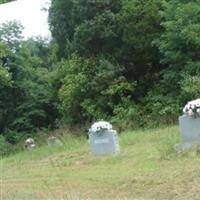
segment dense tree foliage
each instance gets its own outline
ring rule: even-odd
[[[53,0],[50,11],[49,20],[53,36],[58,45],[58,57],[67,59],[65,62],[61,61],[61,65],[57,66],[63,68],[63,64],[67,68],[65,72],[66,76],[60,78],[63,79],[59,93],[61,107],[67,103],[68,108],[76,107],[80,116],[76,116],[77,111],[74,111],[75,116],[73,117],[75,121],[80,120],[84,121],[88,119],[108,118],[118,115],[122,112],[125,114],[124,109],[132,108],[133,115],[135,115],[137,104],[141,101],[154,84],[158,77],[158,73],[167,66],[160,64],[160,54],[157,46],[152,43],[160,36],[163,30],[161,23],[161,16],[159,12],[162,8],[162,4],[159,0],[149,1],[138,1],[140,0],[124,1],[119,0],[115,1],[78,1],[74,0],[64,1],[59,1]],[[85,86],[84,93],[77,91],[77,83],[76,79],[80,80],[81,91]],[[67,95],[72,99],[74,91],[76,95],[73,100],[73,106],[69,106]],[[74,56],[74,52],[80,60],[76,63],[73,62]],[[68,109],[63,110],[66,115],[72,117],[72,112],[68,113]],[[73,64],[77,71],[68,71]],[[70,83],[69,75],[75,81]],[[85,76],[80,79],[79,73]],[[82,69],[89,69],[83,72]]]
[[[53,103],[52,101],[53,97],[51,89],[50,76],[49,77],[51,66],[50,67],[51,59],[47,57],[50,55],[48,44],[40,39],[31,39],[26,41],[22,41],[21,32],[21,26],[16,22],[2,24],[0,31],[1,52],[0,56],[1,60],[1,72],[0,109],[0,130],[6,137],[9,142],[14,142],[24,136],[25,133],[32,133],[38,128],[45,127],[52,124],[54,120],[53,117],[55,116]]]
[[[53,40],[49,42],[41,38],[33,38],[25,41],[21,35],[23,27],[15,21],[0,25],[0,131],[3,136],[2,141],[16,142],[20,138],[45,127],[53,127],[63,124],[79,124],[83,125],[94,120],[103,119],[111,120],[118,126],[123,128],[162,123],[173,123],[177,121],[177,117],[181,112],[182,106],[189,100],[199,97],[200,93],[200,2],[196,0],[100,0],[52,0],[49,15],[49,22]]]
[[[200,75],[200,37],[199,33],[200,29],[200,1],[173,1],[165,5],[165,13],[162,14],[165,20],[163,23],[165,30],[162,35],[159,42],[159,48],[163,56],[161,62],[169,64],[170,68],[166,70],[165,80],[170,83],[171,86],[170,89],[177,93],[178,90],[181,93],[187,90],[188,85],[191,80],[189,76],[193,76],[195,77]],[[194,91],[191,98],[198,97],[199,93]],[[180,87],[186,88],[184,90],[180,90]],[[193,85],[196,86],[195,82]],[[191,90],[192,93],[192,87]]]
[[[200,92],[199,88],[200,78],[200,54],[199,56],[200,48],[200,37],[199,33],[200,27],[200,1],[183,1],[177,0],[173,1],[165,2],[164,7],[164,11],[162,11],[162,18],[163,16],[162,25],[165,28],[161,35],[156,42],[159,49],[162,55],[160,62],[165,65],[169,65],[165,70],[161,71],[162,75],[162,78],[158,85],[153,89],[149,95],[150,98],[147,99],[147,103],[151,103],[153,109],[158,110],[165,116],[166,114],[170,116],[172,115],[176,117],[178,112],[180,112],[180,106],[184,105],[185,102],[190,99],[199,98]]]

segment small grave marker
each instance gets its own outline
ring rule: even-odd
[[[186,115],[184,115],[179,117],[179,122],[181,134],[181,140],[183,143],[186,142],[195,142],[199,141],[200,143],[200,117],[198,116],[194,117]]]
[[[49,136],[47,140],[48,146],[62,146],[63,144],[58,138],[54,136],[50,136],[50,138]]]
[[[93,124],[89,130],[89,141],[92,153],[95,155],[105,155],[116,154],[120,152],[120,149],[118,140],[118,136],[116,131],[112,129],[112,125],[107,122],[101,121]]]
[[[25,144],[25,148],[29,150],[30,151],[34,150],[36,148],[36,144],[34,139],[32,138],[28,138],[27,140],[26,138]]]
[[[180,144],[176,144],[174,148],[178,153],[200,148],[200,99],[196,99],[198,100],[191,101],[187,103],[183,110],[183,115],[179,117],[179,123],[181,135],[181,142]]]

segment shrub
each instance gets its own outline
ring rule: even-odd
[[[9,144],[8,142],[7,144],[5,137],[2,135],[0,135],[0,156],[3,156],[9,154],[11,152],[11,148]]]
[[[189,100],[197,98],[199,98],[200,94],[200,77],[199,75],[193,76],[188,76],[190,75],[186,76],[184,80],[181,85],[182,86],[182,90],[183,96],[185,96],[186,99]]]

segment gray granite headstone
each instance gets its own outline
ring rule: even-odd
[[[181,137],[182,143],[191,142],[200,142],[200,117],[198,116],[194,117],[194,116],[183,115],[179,117],[179,122],[181,134]]]
[[[34,139],[32,138],[28,138],[25,142],[25,148],[30,151],[34,150],[36,148],[36,144]]]
[[[119,145],[117,132],[114,130],[101,130],[103,131],[95,132],[89,132],[89,141],[92,153],[95,155],[106,155],[119,153],[120,149]]]
[[[58,138],[54,136],[50,136],[47,140],[48,146],[62,146],[63,144]]]

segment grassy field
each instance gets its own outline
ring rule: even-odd
[[[74,138],[66,135],[64,146],[51,148],[46,146],[41,147],[33,152],[22,152],[1,160],[1,200],[69,200],[90,200],[100,199],[109,200],[115,199],[118,200],[122,199],[139,200],[170,200],[174,199],[181,200],[200,200],[200,156],[199,152],[192,152],[185,154],[177,155],[173,149],[174,144],[179,143],[179,130],[177,126],[171,127],[149,130],[129,131],[125,132],[120,135],[121,152],[118,156],[104,157],[94,157],[90,153],[88,144],[86,138]]]

